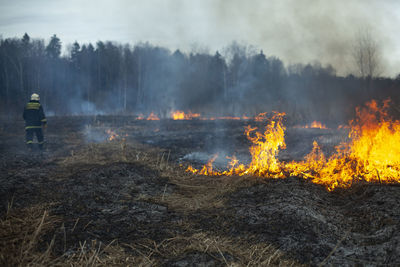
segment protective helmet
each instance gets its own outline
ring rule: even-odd
[[[31,100],[34,100],[39,101],[40,99],[39,95],[35,93],[34,92],[31,96]]]

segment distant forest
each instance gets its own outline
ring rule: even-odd
[[[344,122],[353,116],[355,107],[371,99],[381,100],[390,97],[394,105],[400,104],[400,75],[396,79],[367,76],[358,77],[351,75],[344,77],[337,76],[334,68],[317,63],[286,65],[278,58],[263,51],[258,51],[237,43],[233,43],[224,49],[223,57],[218,51],[213,54],[196,52],[184,53],[178,50],[173,51],[146,43],[140,43],[133,46],[99,41],[95,45],[74,43],[62,54],[62,42],[57,36],[53,35],[48,43],[41,39],[32,39],[26,34],[21,38],[0,39],[0,105],[2,117],[20,115],[24,105],[33,92],[39,93],[47,115],[108,114],[148,114],[153,111],[161,117],[167,117],[171,110],[181,110],[201,113],[207,115],[240,116],[275,110],[285,112],[293,119],[299,122],[317,120],[334,123]]]

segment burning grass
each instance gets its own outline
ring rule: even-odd
[[[151,112],[146,118],[143,114],[139,114],[136,118],[137,120],[141,120],[156,121],[160,120],[159,116],[154,112]]]
[[[225,120],[236,120],[234,121],[243,120],[252,120],[252,119],[258,122],[266,121],[267,117],[267,112],[261,113],[255,116],[249,116],[245,115],[239,116],[209,116],[202,114],[198,113],[194,113],[190,111],[174,110],[169,113],[169,118],[173,119],[174,120],[202,120],[206,121]],[[149,116],[146,118],[143,114],[139,114],[136,118],[138,120],[160,120],[159,116],[154,112],[151,112]]]
[[[312,123],[307,124],[304,126],[294,126],[294,128],[298,128],[313,129],[328,129],[325,124],[321,124],[323,123],[317,121],[313,121]]]
[[[293,176],[297,176],[312,180],[312,182],[326,186],[330,191],[337,187],[350,187],[355,181],[364,180],[368,182],[400,183],[400,121],[392,121],[388,116],[388,100],[379,108],[377,101],[371,101],[363,108],[357,108],[355,120],[350,121],[350,143],[343,143],[336,147],[336,152],[327,159],[316,141],[314,141],[311,153],[305,157],[305,160],[298,162],[282,162],[278,160],[277,155],[280,149],[286,149],[284,136],[286,128],[283,123],[284,113],[275,113],[263,132],[258,132],[256,128],[246,127],[245,132],[247,139],[251,141],[253,145],[249,148],[252,159],[248,165],[240,164],[235,157],[232,157],[228,171],[221,172],[213,170],[212,163],[216,158],[212,158],[200,171],[189,166],[187,170],[196,174],[220,176],[225,175],[255,175],[263,177],[282,178]]]
[[[12,191],[20,199],[15,199],[16,207],[24,207],[34,202],[40,206],[10,209],[0,220],[2,248],[0,259],[10,265],[79,266],[164,266],[205,264],[223,266],[299,265],[303,263],[337,265],[354,264],[358,262],[396,264],[399,213],[392,207],[398,204],[398,187],[391,185],[374,186],[364,182],[347,190],[339,189],[332,193],[303,179],[295,178],[274,180],[262,179],[250,173],[246,175],[199,176],[188,173],[179,164],[179,158],[196,148],[200,137],[213,125],[204,121],[180,122],[167,120],[158,125],[160,133],[155,135],[153,122],[141,121],[122,127],[108,124],[92,129],[102,134],[102,143],[89,143],[76,128],[68,129],[68,135],[60,137],[54,132],[56,153],[46,155],[44,159],[31,160],[29,155],[20,155],[14,158],[5,152],[2,158],[13,164],[1,164],[2,192]],[[257,129],[248,128],[248,137],[263,147],[264,132],[257,135]],[[226,123],[227,130],[235,130],[237,139],[244,123]],[[274,140],[283,145],[277,122],[269,131],[277,134]],[[104,134],[105,129],[111,129],[117,137],[109,142]],[[280,151],[267,144],[263,149],[276,154]],[[0,138],[14,138],[15,143],[24,137],[8,135]],[[231,158],[236,169],[240,165],[237,159]],[[68,146],[58,145],[65,139]],[[245,144],[247,138],[242,138],[239,144]],[[10,260],[8,255],[15,255],[15,259]],[[301,134],[310,131],[296,130]],[[276,160],[278,168],[282,161]],[[69,121],[63,118],[62,125]],[[31,251],[25,255],[21,251]],[[171,146],[160,146],[166,143]]]
[[[260,242],[249,245],[247,239],[216,235],[214,232],[203,231],[194,231],[195,227],[189,219],[184,217],[175,222],[166,221],[162,226],[179,233],[159,241],[151,237],[122,242],[117,240],[105,244],[99,239],[82,239],[79,243],[71,244],[71,236],[84,234],[94,222],[84,223],[86,227],[82,228],[83,218],[74,219],[72,225],[67,223],[71,218],[50,215],[51,206],[38,206],[20,210],[10,210],[0,222],[2,237],[0,257],[3,266],[119,266],[123,265],[148,266],[174,265],[179,263],[194,264],[201,262],[209,263],[213,265],[248,266],[257,266],[261,264],[278,265],[290,265],[294,266],[298,264],[272,245]],[[169,193],[170,189],[168,184],[156,196],[135,198],[134,201],[165,204],[171,211],[189,214],[195,210],[200,211],[212,208],[222,208],[225,202],[224,196],[249,183],[248,179],[228,177],[216,180],[210,176],[206,187],[203,181],[194,178],[168,161],[168,154],[159,150],[137,145],[133,149],[130,145],[125,149],[127,154],[121,154],[121,146],[117,141],[100,144],[92,144],[82,147],[59,163],[61,168],[69,169],[74,168],[73,177],[82,173],[77,171],[80,165],[95,162],[102,165],[105,170],[110,163],[117,170],[116,162],[127,159],[132,162],[139,162],[148,169],[153,169],[162,172],[162,177],[168,177],[175,189],[173,194]],[[98,198],[98,189],[89,187],[78,194],[84,194],[87,190],[87,196],[81,199],[86,199],[96,192]],[[63,178],[57,178],[73,184],[69,172],[65,172]],[[97,179],[91,171],[87,179]],[[131,224],[138,228],[137,223],[134,219]],[[99,175],[105,172],[99,169]],[[68,210],[69,215],[74,211]],[[93,225],[98,228],[102,225]]]
[[[198,113],[193,113],[189,111],[190,112],[186,113],[183,111],[178,110],[171,112],[171,118],[174,120],[189,120],[197,118],[200,118],[201,115]]]

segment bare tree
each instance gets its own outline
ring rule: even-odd
[[[356,35],[355,42],[352,55],[356,65],[358,75],[362,78],[372,78],[380,74],[380,60],[381,62],[380,48],[378,44],[373,37],[369,28],[364,28],[366,29],[359,30]]]

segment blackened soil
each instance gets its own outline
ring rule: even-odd
[[[379,184],[355,184],[351,189],[328,192],[325,188],[295,177],[284,179],[265,179],[249,177],[228,189],[223,177],[215,177],[212,184],[209,177],[189,177],[179,165],[187,154],[197,152],[212,154],[218,150],[228,153],[246,154],[249,143],[243,135],[243,128],[249,122],[165,121],[156,122],[136,121],[128,117],[66,117],[62,118],[49,118],[49,127],[46,133],[46,150],[42,155],[38,151],[26,152],[24,143],[23,123],[4,123],[0,131],[0,213],[3,217],[10,205],[16,209],[32,205],[46,205],[50,207],[50,213],[61,218],[60,226],[55,230],[57,254],[61,254],[78,249],[80,243],[97,240],[107,244],[115,240],[123,244],[162,243],[180,236],[187,237],[200,233],[246,241],[249,247],[261,243],[270,244],[297,262],[314,265],[323,264],[341,266],[368,265],[400,265],[400,186]],[[284,160],[299,159],[310,150],[313,140],[317,140],[327,154],[346,136],[344,132],[332,130],[289,129],[286,137],[288,148],[279,155]],[[155,265],[174,266],[221,266],[238,261],[239,256],[230,251],[201,251],[191,248],[175,254],[154,253]],[[109,143],[105,129],[114,129],[122,138]],[[91,154],[79,157],[94,141],[99,147]],[[187,203],[196,203],[201,200],[206,203],[193,208]],[[207,201],[222,201],[220,205],[207,205]],[[136,256],[142,253],[132,249],[129,253]],[[197,164],[196,158],[191,158],[191,163]],[[52,239],[52,235],[47,237],[47,243]],[[211,195],[221,191],[220,196]],[[210,188],[201,191],[202,186]],[[99,161],[98,154],[104,155]],[[165,163],[170,167],[166,172]]]
[[[399,186],[364,185],[345,191],[329,193],[323,187],[293,178],[284,180],[268,181],[261,184],[239,190],[231,195],[228,208],[223,210],[230,215],[232,234],[245,235],[249,234],[254,235],[256,239],[274,243],[280,248],[288,252],[304,263],[310,262],[316,264],[321,263],[339,242],[336,252],[326,261],[327,264],[342,265],[350,265],[355,262],[394,264],[398,262],[397,257],[400,253],[400,210],[392,207],[400,207]]]
[[[88,166],[86,170],[73,174],[66,179],[52,185],[56,190],[60,203],[54,211],[57,214],[76,219],[79,218],[79,223],[71,221],[69,223],[77,223],[76,235],[72,235],[73,239],[79,240],[84,239],[99,239],[106,243],[116,239],[127,241],[146,237],[158,241],[165,239],[168,235],[167,229],[163,227],[164,222],[175,216],[166,206],[154,203],[148,199],[152,197],[163,194],[168,194],[172,191],[173,185],[169,184],[167,179],[159,177],[158,173],[147,170],[142,166],[134,164],[117,163],[104,166]]]

